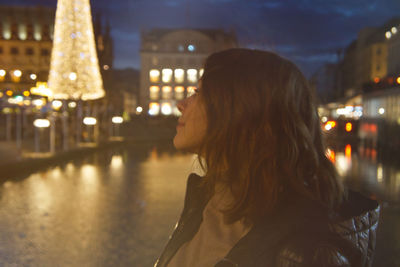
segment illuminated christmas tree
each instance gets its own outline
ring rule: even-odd
[[[94,38],[90,4],[89,0],[58,0],[55,23],[53,46],[51,58],[51,63],[48,84],[53,94],[53,98],[60,99],[74,99],[91,100],[100,98],[104,96],[103,82],[100,73]]]

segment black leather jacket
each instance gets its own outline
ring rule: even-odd
[[[275,214],[269,216],[254,225],[247,235],[242,238],[221,261],[217,263],[214,267],[280,267],[339,266],[366,267],[371,266],[375,244],[380,208],[377,202],[366,198],[357,193],[349,191],[348,198],[334,214],[327,214],[324,208],[310,200],[297,196],[292,192],[282,204]],[[159,267],[165,267],[180,247],[186,242],[192,239],[198,230],[202,220],[202,212],[208,200],[199,185],[201,177],[195,174],[191,174],[188,180],[184,207],[181,217],[162,254],[154,266]]]

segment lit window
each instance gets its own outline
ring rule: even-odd
[[[183,83],[184,81],[184,70],[182,69],[175,69],[174,72],[175,78],[175,82],[178,83]]]
[[[149,74],[150,82],[154,82],[153,83],[160,81],[159,80],[160,73],[159,70],[153,69],[151,70],[150,70]]]
[[[195,69],[188,69],[187,72],[187,80],[192,83],[196,83],[197,81],[197,70]]]
[[[172,113],[172,107],[170,103],[162,103],[161,108],[161,113],[164,115],[171,115]]]
[[[204,69],[203,68],[199,70],[199,74],[200,78],[201,78],[204,72]]]
[[[196,89],[196,87],[194,86],[190,86],[188,87],[187,88],[187,95],[188,97],[194,94],[194,93]]]
[[[151,86],[150,89],[150,99],[155,100],[157,100],[159,97],[159,86]]]
[[[148,110],[149,115],[153,116],[158,115],[160,111],[160,107],[159,103],[153,102],[152,101],[149,105],[149,112]]]
[[[172,98],[172,90],[171,86],[163,86],[162,89],[162,95],[163,99],[168,99]]]
[[[176,86],[175,89],[175,99],[180,100],[184,98],[184,87],[182,86]]]
[[[162,80],[164,83],[168,83],[171,82],[172,78],[172,73],[173,73],[172,69],[163,69],[162,72]]]
[[[0,81],[3,81],[4,80],[6,75],[6,71],[4,69],[0,69]]]
[[[12,72],[12,81],[15,82],[19,82],[21,78],[22,74],[23,73],[19,70],[15,70],[13,71]]]

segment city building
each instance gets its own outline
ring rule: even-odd
[[[387,24],[385,35],[388,48],[388,74],[393,77],[399,77],[400,75],[400,21],[397,20],[392,22]]]
[[[13,95],[20,94],[35,86],[37,82],[47,82],[50,65],[51,53],[53,42],[54,25],[56,8],[53,8],[40,6],[36,7],[0,6],[0,90],[1,94]],[[103,30],[100,16],[97,16],[94,25],[95,38],[100,65],[102,72],[105,85],[112,83],[107,81],[107,72],[112,66],[113,57],[112,48],[112,40],[110,36],[110,30],[108,25],[105,30]]]
[[[343,92],[343,96],[353,96],[362,92],[368,84],[377,83],[389,78],[389,76],[398,76],[400,72],[400,39],[396,31],[400,25],[400,18],[393,18],[383,25],[379,27],[368,27],[361,30],[358,35],[357,39],[350,44],[346,49],[343,59],[340,63],[340,67],[341,87]],[[389,83],[393,83],[394,80],[390,80]]]
[[[236,34],[216,29],[154,29],[148,31],[142,32],[141,39],[141,49],[140,53],[141,59],[140,89],[139,98],[139,105],[143,106],[143,111],[151,115],[162,115],[180,114],[176,106],[177,102],[193,93],[202,74],[204,62],[207,56],[214,52],[230,48],[237,47]]]
[[[54,21],[55,9],[44,7],[16,7],[0,6],[0,91],[9,91],[8,94],[20,92],[28,90],[36,84],[36,81],[47,81],[50,64],[50,60],[54,27]]]

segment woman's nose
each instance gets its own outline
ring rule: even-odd
[[[186,100],[188,99],[184,99],[180,101],[179,101],[177,105],[179,111],[182,113],[186,106]]]

